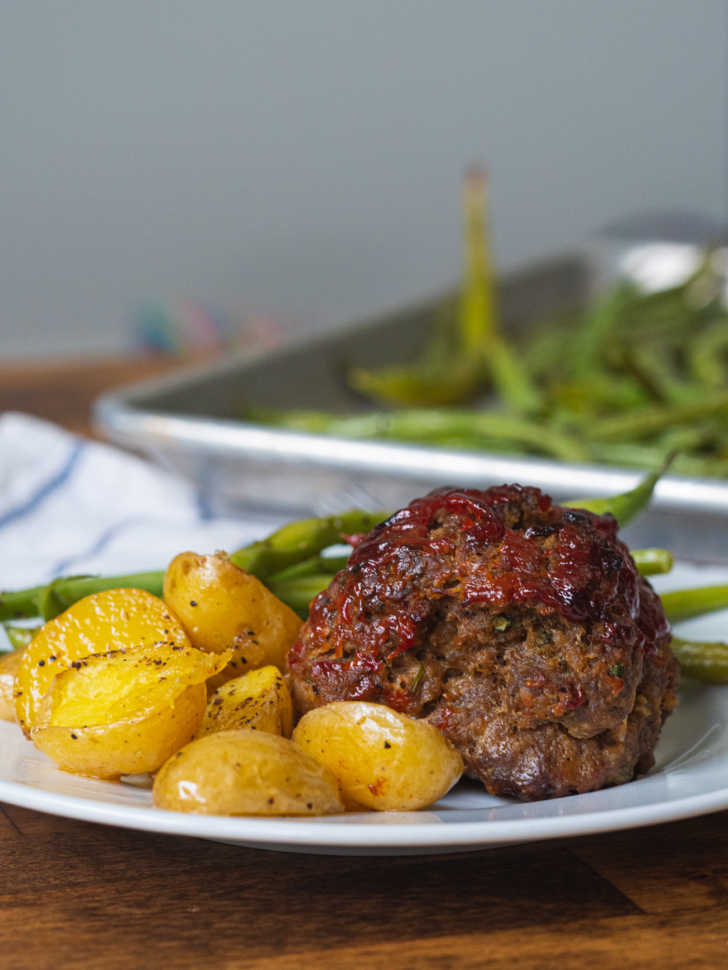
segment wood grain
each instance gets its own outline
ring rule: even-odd
[[[290,855],[109,828],[50,817],[7,806],[12,824],[0,829],[0,950],[2,967],[151,967],[163,964],[172,967],[373,967],[558,967],[568,970],[590,966],[719,968],[728,953],[728,817],[727,813],[651,829],[451,856],[383,858]]]
[[[0,814],[0,969],[5,970],[76,968],[256,968],[276,970],[371,968],[375,970],[469,968],[583,970],[587,968],[712,970],[728,966],[728,813],[639,830],[449,856],[383,858],[291,855],[103,827],[4,806]],[[132,361],[50,364],[0,371],[0,406],[28,410],[88,433],[88,403],[106,387],[171,367],[173,361]]]
[[[64,361],[39,361],[20,365],[0,366],[0,411],[12,410],[21,411],[52,420],[77,433],[88,435],[92,433],[91,408],[93,401],[103,392],[129,383],[158,375],[180,365],[180,359],[165,356],[153,357],[99,358]]]

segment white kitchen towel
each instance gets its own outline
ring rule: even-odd
[[[286,518],[280,514],[242,516],[234,518],[212,518],[194,487],[142,459],[108,445],[82,439],[38,418],[10,412],[0,415],[0,588],[11,589],[48,581],[62,574],[97,573],[113,574],[165,567],[175,554],[186,549],[209,553],[219,548],[231,551],[271,531]]]

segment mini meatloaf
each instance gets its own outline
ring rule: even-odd
[[[301,712],[335,700],[377,701],[416,717],[427,717],[461,751],[469,776],[482,781],[489,793],[529,800],[580,793],[626,782],[650,769],[662,722],[674,707],[678,667],[670,648],[670,629],[657,594],[638,573],[626,546],[617,537],[617,522],[611,517],[559,506],[535,488],[512,485],[481,490],[446,488],[414,501],[363,537],[356,537],[348,565],[312,603],[310,615],[287,659],[296,703]]]

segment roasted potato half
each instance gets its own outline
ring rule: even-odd
[[[278,816],[285,815],[311,816],[338,813],[344,810],[337,781],[329,771],[290,741],[277,735],[246,729],[238,729],[211,734],[192,742],[168,760],[156,776],[153,792],[154,804],[163,809],[205,814]]]
[[[231,670],[231,676],[236,676],[250,669],[272,664],[282,668],[288,651],[296,639],[301,625],[300,618],[263,585],[257,578],[240,569],[223,553],[205,556],[186,551],[173,559],[166,572],[164,582],[164,599],[181,621],[194,647],[211,652],[233,649],[237,667]]]
[[[293,709],[290,693],[280,670],[272,664],[231,680],[219,687],[209,699],[198,737],[229,729],[249,728],[283,736],[290,737],[293,724]]]
[[[35,725],[39,707],[55,676],[67,669],[75,662],[90,655],[131,648],[176,647],[189,648],[189,642],[181,625],[161,599],[139,589],[112,589],[87,596],[44,625],[25,649],[16,675],[15,688],[16,719],[27,736]]]
[[[23,656],[24,650],[15,650],[0,655],[0,719],[10,721],[16,721],[14,692],[15,688],[15,678]]]
[[[415,720],[380,704],[344,701],[332,703],[312,710],[303,716],[294,730],[293,739],[305,751],[328,768],[339,780],[347,801],[372,809],[401,811],[425,808],[443,796],[462,775],[463,765],[460,755],[436,728],[424,720]]]
[[[38,710],[31,733],[32,741],[64,770],[79,774],[104,778],[155,771],[176,751],[189,741],[199,728],[206,708],[206,677],[227,662],[227,654],[213,655],[187,647],[152,647],[94,655],[75,662],[74,666],[56,675]]]

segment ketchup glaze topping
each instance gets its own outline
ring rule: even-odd
[[[315,678],[350,680],[361,696],[367,696],[368,685],[394,657],[419,645],[426,634],[428,618],[443,597],[455,597],[468,606],[505,608],[514,604],[531,606],[542,614],[558,614],[572,622],[598,625],[599,637],[606,647],[622,641],[627,648],[645,649],[670,632],[658,598],[638,573],[626,547],[617,537],[617,522],[611,517],[559,506],[537,489],[510,484],[483,490],[443,488],[415,500],[357,541],[346,568],[337,575],[329,588],[314,599],[302,635],[288,657],[292,670],[301,661],[309,643],[326,644],[330,654],[314,663]]]

